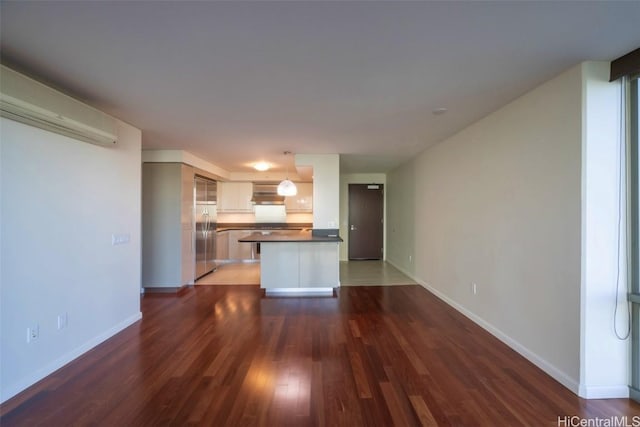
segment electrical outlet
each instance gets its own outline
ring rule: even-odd
[[[408,258],[410,264],[412,261],[412,255],[409,255]]]
[[[66,312],[57,316],[57,329],[60,330],[66,328],[68,324],[68,316]]]
[[[471,289],[473,294],[476,295],[477,295],[477,284],[474,282],[472,282],[471,285]]]
[[[39,338],[39,324],[35,324],[30,327],[27,328],[27,343],[30,343],[35,340]]]

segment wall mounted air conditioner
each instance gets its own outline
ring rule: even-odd
[[[115,119],[96,109],[21,74],[0,64],[0,116],[90,143],[109,146],[117,143],[117,123]]]

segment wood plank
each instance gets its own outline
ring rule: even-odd
[[[388,382],[381,382],[380,385],[387,407],[392,417],[393,425],[398,426],[407,426],[414,425],[413,420],[407,417],[401,406],[401,404],[392,384]]]
[[[351,370],[358,392],[358,396],[361,398],[371,398],[372,396],[368,381],[367,382],[366,372],[359,354],[356,352],[349,352],[349,358],[351,366]]]
[[[433,415],[424,401],[421,396],[417,396],[409,396],[409,399],[414,410],[422,426],[429,426],[427,427],[439,426]]]

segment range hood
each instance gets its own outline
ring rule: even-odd
[[[278,183],[253,183],[253,193],[252,202],[257,205],[284,205],[285,197],[277,194]]]

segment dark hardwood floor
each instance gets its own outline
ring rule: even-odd
[[[179,296],[147,295],[142,300],[143,319],[1,406],[0,426],[30,426],[103,425],[107,426],[182,425],[353,426],[430,425],[475,426],[558,425],[558,416],[605,417],[619,416],[640,417],[640,405],[627,400],[582,400],[510,349],[419,286],[341,288],[335,298],[265,298],[257,286],[198,286]]]

